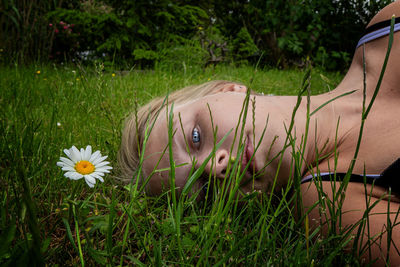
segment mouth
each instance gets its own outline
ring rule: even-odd
[[[257,173],[257,168],[255,158],[255,154],[253,157],[254,152],[254,148],[249,137],[247,136],[244,150],[243,159],[243,170],[248,165],[247,171],[246,172],[253,176]]]

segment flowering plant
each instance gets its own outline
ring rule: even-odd
[[[57,23],[49,23],[48,25],[51,38],[53,38],[53,44],[50,53],[49,58],[53,59],[58,58],[64,60],[66,56],[73,56],[76,52],[79,47],[79,40],[78,42],[79,33],[74,31],[75,24],[70,24],[65,22],[61,20]]]
[[[64,153],[66,154],[68,158],[64,157],[60,157],[60,161],[56,164],[65,171],[64,176],[73,180],[78,180],[84,178],[89,187],[93,188],[96,183],[96,179],[104,183],[103,177],[105,173],[109,173],[112,168],[109,164],[108,166],[109,162],[104,160],[108,157],[106,156],[102,156],[100,151],[92,152],[92,148],[89,144],[84,150],[82,147],[79,151],[74,145],[69,149],[64,149]]]

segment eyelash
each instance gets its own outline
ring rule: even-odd
[[[201,136],[200,132],[197,127],[194,127],[192,131],[192,142],[195,147],[198,147],[200,144],[201,140]],[[197,139],[195,142],[194,138],[196,132],[197,134]]]

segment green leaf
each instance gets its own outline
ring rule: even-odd
[[[78,252],[78,248],[75,243],[74,240],[73,236],[69,223],[66,218],[62,218],[62,220],[66,228],[67,234],[67,236],[75,250]]]
[[[140,261],[132,256],[124,256],[127,258],[131,260],[134,264],[139,266],[141,267],[145,267],[147,266]]]
[[[115,42],[117,49],[120,50],[121,48],[121,40],[120,39],[116,39]]]

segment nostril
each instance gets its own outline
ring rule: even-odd
[[[215,168],[216,166],[216,173],[217,177],[222,178],[224,178],[227,172],[227,168],[229,156],[229,152],[228,154],[225,150],[221,150],[217,152],[216,159]]]
[[[225,155],[220,155],[220,157],[218,159],[218,164],[222,164],[225,158]]]

